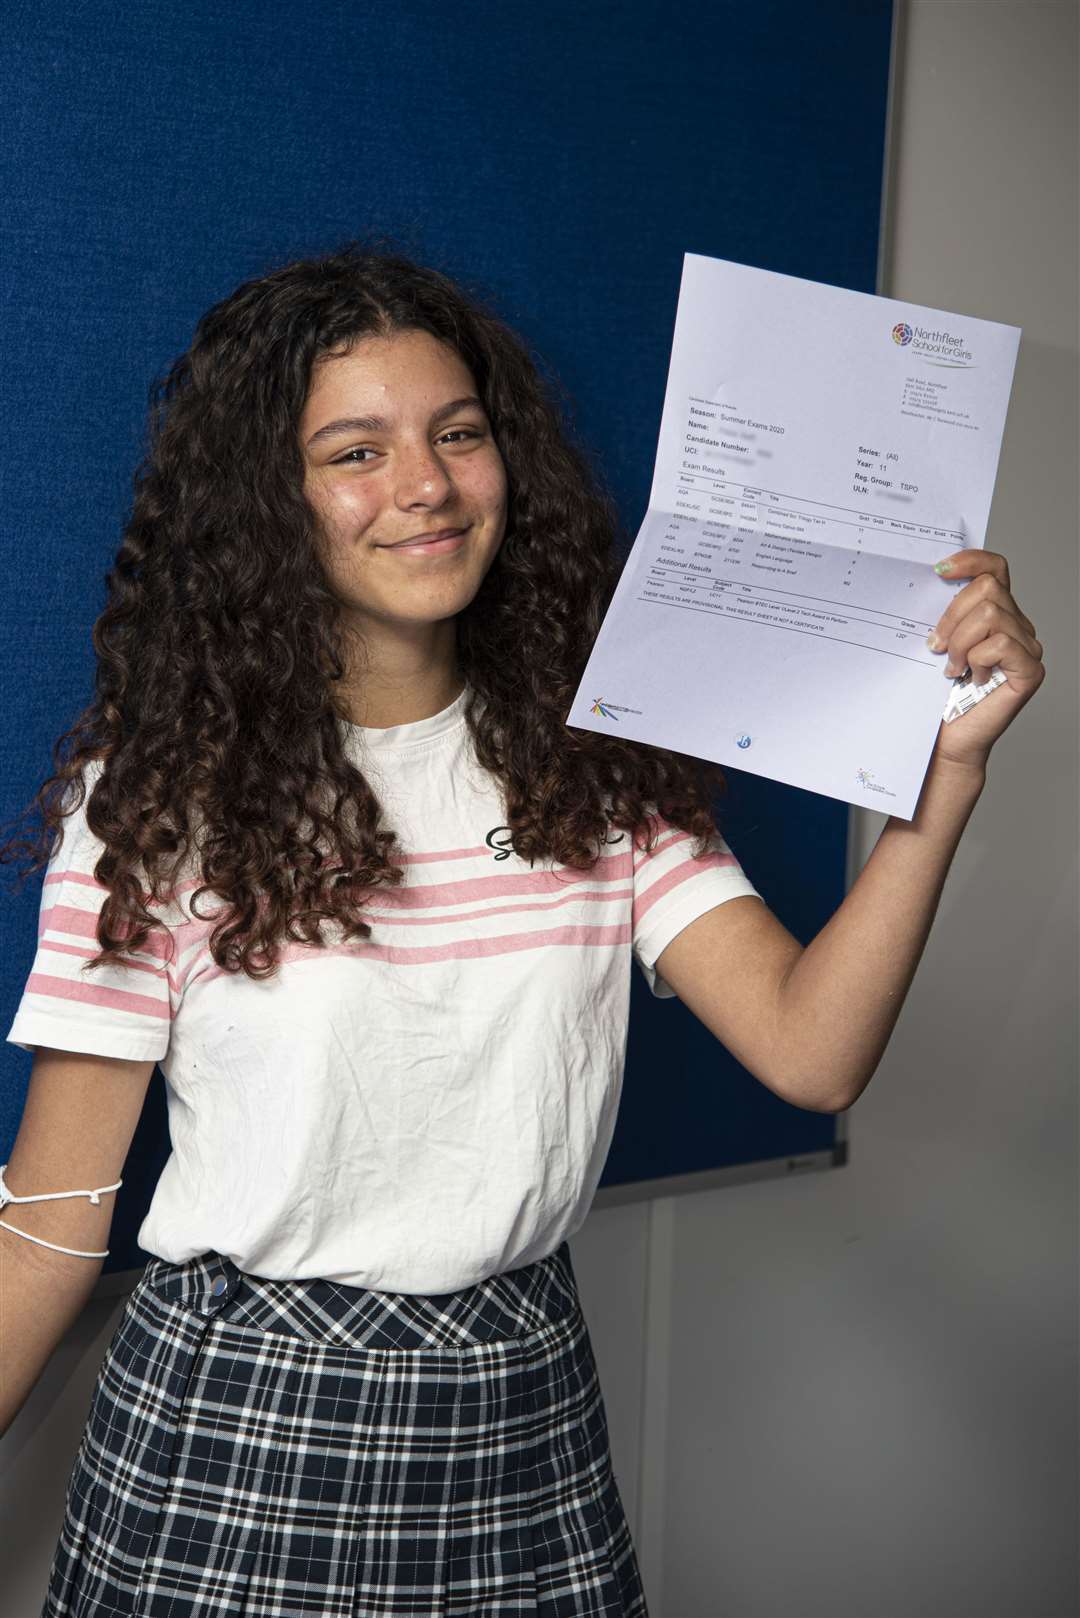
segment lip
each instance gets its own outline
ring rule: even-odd
[[[394,545],[383,547],[399,550],[409,554],[424,555],[434,555],[448,553],[459,549],[463,543],[469,527],[457,529],[445,529],[437,532],[429,539],[421,541],[398,542]]]

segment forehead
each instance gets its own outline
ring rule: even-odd
[[[300,426],[317,428],[316,416],[336,415],[339,406],[359,407],[362,403],[387,415],[403,409],[429,410],[457,394],[476,391],[469,369],[455,350],[425,331],[402,331],[387,337],[364,337],[346,352],[323,356],[314,366]]]

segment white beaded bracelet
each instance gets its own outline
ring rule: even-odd
[[[26,1203],[44,1200],[55,1200],[69,1197],[88,1196],[94,1205],[99,1205],[101,1193],[118,1189],[123,1184],[122,1179],[113,1185],[100,1187],[94,1190],[78,1190],[58,1193],[38,1194],[26,1196],[16,1196],[9,1191],[4,1181],[4,1171],[8,1164],[0,1165],[0,1213],[8,1203]],[[37,1244],[75,1256],[102,1258],[108,1256],[108,1252],[86,1252],[66,1248],[33,1236],[10,1225],[4,1220],[3,1228]]]

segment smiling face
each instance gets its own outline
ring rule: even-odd
[[[506,523],[508,478],[470,371],[457,352],[425,331],[411,330],[360,340],[349,354],[318,361],[298,429],[306,465],[305,494],[320,520],[326,569],[350,627],[359,632],[384,668],[405,678],[416,659],[449,661],[455,635],[452,619],[472,601],[502,542]],[[428,548],[399,542],[449,534],[457,536]]]

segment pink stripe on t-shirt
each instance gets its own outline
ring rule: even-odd
[[[169,1010],[160,999],[77,980],[71,980],[40,973],[31,973],[26,984],[26,991],[56,1000],[75,1001],[105,1009],[125,1011],[160,1022],[169,1020]]]
[[[558,945],[582,947],[610,947],[632,942],[629,922],[591,927],[585,925],[501,935],[488,938],[458,939],[428,946],[408,946],[372,943],[361,940],[319,948],[295,944],[283,945],[280,958],[283,962],[313,961],[333,957],[351,957],[402,965],[422,965],[446,961],[496,957],[521,951]],[[224,975],[225,969],[215,965],[200,972],[200,978],[207,980]]]
[[[162,968],[132,956],[125,956],[123,960],[123,969],[147,972],[156,977],[164,976],[175,992],[176,982],[168,967]],[[99,951],[60,942],[54,939],[46,939],[42,947],[51,953],[76,956],[83,960],[93,959]]]
[[[95,939],[99,912],[83,910],[73,906],[58,903],[40,913],[38,932],[39,941],[48,932],[62,933],[74,937]],[[145,942],[140,947],[140,953],[150,955],[165,960],[169,946],[168,934],[157,928],[151,930]]]
[[[633,924],[636,931],[641,922],[658,899],[690,879],[703,870],[735,866],[737,862],[733,854],[707,850],[700,860],[678,866],[654,881],[647,890],[637,896],[633,906]]]
[[[481,919],[491,916],[535,911],[550,912],[560,905],[584,901],[605,903],[624,900],[632,895],[632,889],[621,888],[601,891],[575,891],[541,901],[488,906],[466,910],[455,909],[451,914],[402,915],[396,910],[384,910],[371,900],[364,903],[363,912],[365,918],[385,920],[401,926],[418,925],[436,925]]]

